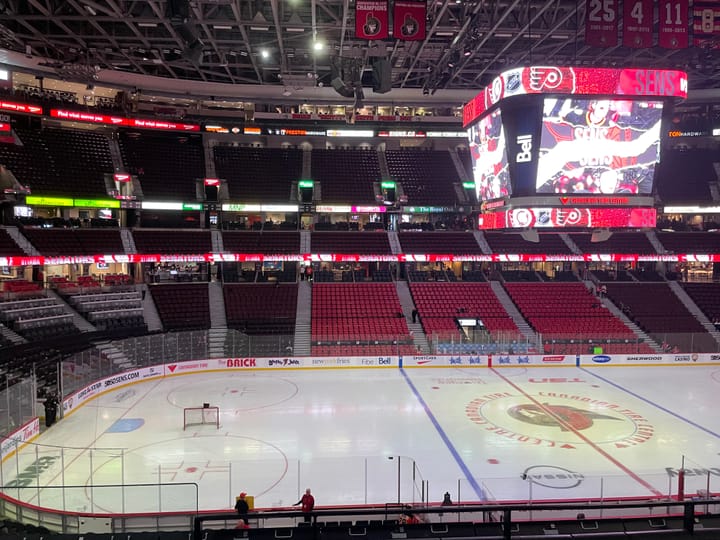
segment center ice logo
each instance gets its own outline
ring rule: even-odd
[[[580,394],[542,391],[530,396],[515,395],[509,392],[489,393],[470,401],[466,407],[466,414],[471,421],[494,435],[518,442],[549,447],[573,448],[583,444],[608,444],[617,449],[639,445],[646,442],[654,436],[654,427],[643,414],[619,404]]]
[[[526,423],[541,426],[551,426],[558,427],[563,431],[570,431],[574,430],[579,431],[587,429],[594,425],[594,420],[602,419],[606,420],[621,421],[621,419],[611,416],[597,413],[568,406],[545,404],[541,405],[529,404],[525,404],[512,407],[507,411],[511,417]]]

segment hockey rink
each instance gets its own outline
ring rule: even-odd
[[[720,492],[720,417],[717,413],[720,367],[686,366],[676,367],[441,368],[291,370],[193,374],[140,382],[98,396],[63,419],[1,465],[1,479],[7,494],[38,506],[81,512],[143,512],[229,509],[241,490],[253,496],[257,508],[292,506],[309,486],[318,506],[430,501],[439,502],[447,490],[455,501],[536,501],[620,497],[661,497],[677,493],[677,470],[686,466],[685,492],[689,496],[708,488]],[[220,407],[220,425],[194,425],[183,431],[183,409],[205,403]]]

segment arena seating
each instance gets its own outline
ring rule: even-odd
[[[197,201],[196,179],[205,178],[204,154],[201,137],[193,135],[169,135],[134,132],[122,132],[119,140],[124,164],[129,173],[137,175],[145,198],[150,200],[177,201]]]
[[[165,331],[174,330],[206,329],[210,327],[209,297],[207,284],[178,284],[166,285],[151,285],[149,288]]]
[[[7,296],[5,301],[0,302],[0,320],[9,328],[29,340],[42,340],[60,336],[77,334],[79,330],[72,321],[72,315],[66,312],[64,306],[56,299],[45,295],[38,285],[19,280],[3,282],[5,291],[28,294]]]
[[[340,149],[336,150],[314,149],[311,154],[311,176],[316,182],[320,182],[322,203],[345,203],[360,204],[375,203],[374,183],[381,181],[381,173],[377,151],[373,149]]]
[[[720,284],[716,283],[682,283],[683,288],[710,321],[715,325],[720,325]]]
[[[484,232],[484,236],[494,253],[521,254],[572,254],[571,250],[563,240],[557,233],[539,233],[539,242],[530,242],[526,240],[518,233]]]
[[[716,232],[656,232],[658,239],[669,253],[720,253],[720,233]]]
[[[385,154],[390,177],[401,183],[404,192],[408,199],[408,203],[414,205],[420,204],[452,206],[459,201],[453,185],[461,181],[449,151],[413,150],[405,150],[386,150]]]
[[[14,240],[8,233],[6,229],[0,229],[0,256],[6,257],[17,256],[26,256],[23,250],[17,244]]]
[[[403,253],[416,254],[430,253],[441,254],[482,254],[482,251],[474,236],[471,232],[462,233],[454,232],[399,232],[398,236],[402,249]]]
[[[21,232],[39,252],[45,256],[84,255],[91,255],[103,253],[110,254],[121,254],[125,252],[118,229],[92,229],[88,228],[78,229],[52,229],[24,227]]]
[[[415,351],[396,291],[395,286],[391,283],[351,283],[331,284],[317,283],[313,286],[312,303],[312,354],[373,354],[384,355],[397,354],[401,345],[404,352]]]
[[[231,253],[250,253],[273,254],[296,254],[300,253],[300,235],[298,232],[282,231],[278,232],[234,231],[223,231],[222,235],[224,251]]]
[[[508,342],[522,337],[516,325],[487,283],[410,283],[410,290],[423,327],[428,339],[433,340],[460,342],[462,337],[456,321],[460,318],[475,318],[481,320],[491,337]]]
[[[227,323],[229,328],[238,329],[249,335],[264,335],[275,334],[290,335],[294,334],[297,304],[297,284],[228,284],[223,286]]]
[[[286,149],[224,146],[213,146],[216,175],[220,178],[226,179],[230,198],[234,200],[257,203],[264,203],[296,201],[296,194],[292,193],[292,184],[302,178],[303,151],[298,149]]]
[[[71,293],[67,298],[68,303],[99,330],[107,330],[125,328],[141,328],[145,326],[140,292],[132,290],[127,290],[123,292],[104,292],[99,287],[100,283],[96,282],[98,286],[96,292],[85,286],[79,281],[80,293]],[[63,289],[58,290],[62,293]]]
[[[568,237],[578,246],[582,253],[603,254],[615,253],[626,254],[656,254],[656,250],[647,237],[646,233],[626,232],[616,232],[610,236],[607,240],[600,242],[592,242],[592,234],[588,233],[570,233]]]
[[[701,324],[687,309],[680,299],[674,293],[667,283],[606,283],[608,295],[618,307],[624,307],[629,317],[659,343],[666,343],[684,352],[711,352],[717,350],[718,346]]]
[[[24,146],[0,144],[0,160],[10,169],[21,184],[30,186],[33,192],[45,195],[58,195],[100,198],[107,198],[107,190],[104,179],[104,173],[112,173],[114,169],[110,152],[108,139],[103,135],[93,131],[47,128],[40,130],[15,127],[15,131]]]
[[[26,299],[31,298],[44,297],[45,295],[41,284],[33,283],[23,279],[13,279],[11,280],[3,280],[0,284],[2,285],[3,295],[5,299]]]
[[[311,238],[311,248],[313,253],[347,253],[370,254],[391,254],[391,249],[387,234],[383,232],[313,232]]]
[[[590,350],[591,344],[603,343],[603,349],[607,352],[653,352],[649,345],[636,345],[637,336],[622,321],[615,317],[583,283],[505,283],[505,288],[522,314],[535,330],[541,334],[547,352],[567,354],[587,354]]]
[[[156,230],[137,229],[133,231],[133,237],[138,253],[201,254],[212,252],[212,244],[210,232],[206,230],[202,231]]]

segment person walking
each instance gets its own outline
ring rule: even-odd
[[[307,488],[305,492],[299,501],[292,506],[301,505],[301,510],[304,514],[304,521],[308,524],[311,520],[311,514],[315,504],[315,500],[311,492],[311,488]]]

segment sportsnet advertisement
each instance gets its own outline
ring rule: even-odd
[[[147,367],[118,374],[96,381],[89,385],[75,392],[63,400],[63,415],[68,415],[76,408],[85,402],[105,392],[127,384],[164,376],[164,370],[162,365]]]

